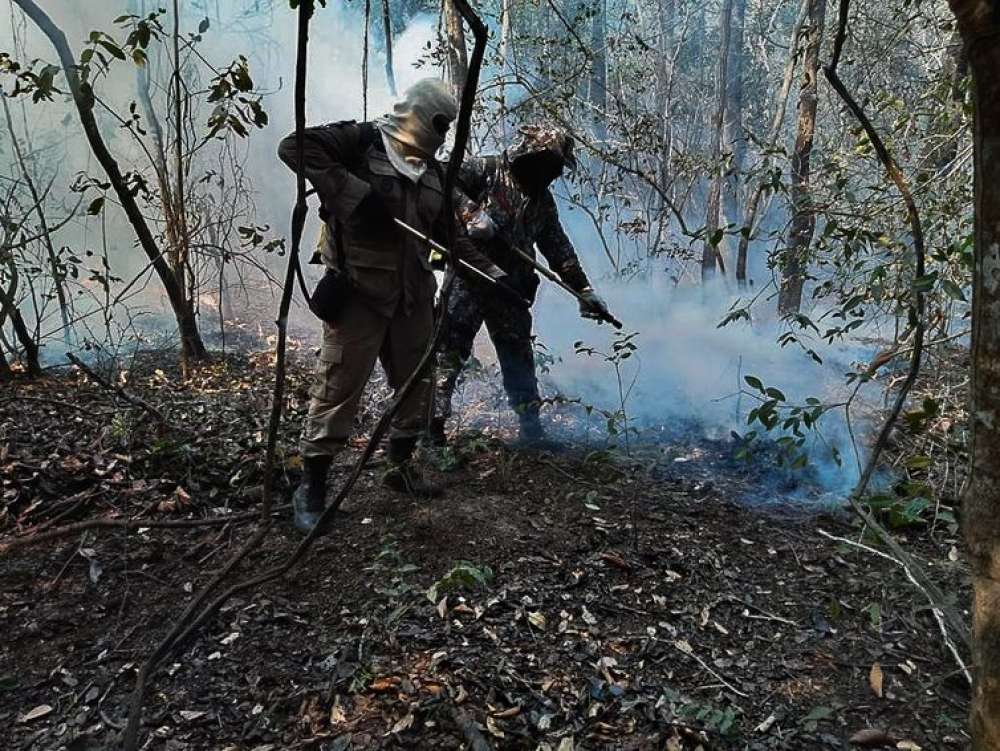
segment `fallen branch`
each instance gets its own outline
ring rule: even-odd
[[[883,552],[869,546],[841,537],[830,534],[822,529],[817,529],[818,533],[825,538],[854,547],[889,561],[902,568],[910,582],[927,597],[931,606],[931,611],[937,623],[943,639],[949,651],[952,655],[958,667],[971,686],[973,682],[971,673],[961,657],[954,643],[949,637],[942,610],[938,606],[925,588],[920,585],[907,565],[903,562]]]
[[[166,520],[97,518],[69,524],[46,531],[32,532],[6,540],[0,540],[0,558],[16,550],[32,545],[50,541],[92,529],[103,529],[110,528],[130,530],[145,528],[185,528],[223,526],[230,523],[241,523],[261,518],[259,510],[225,516],[199,519]],[[288,504],[272,509],[272,512],[284,511],[290,508]]]
[[[850,0],[840,0],[839,20],[831,63],[823,67],[825,76],[861,125],[888,175],[897,188],[906,207],[914,249],[914,282],[909,312],[909,323],[914,332],[909,370],[892,407],[883,424],[856,486],[848,498],[848,502],[861,519],[873,530],[898,560],[902,561],[911,577],[932,602],[967,648],[971,650],[971,640],[964,621],[947,602],[943,594],[927,574],[862,504],[861,500],[865,493],[890,435],[920,370],[924,339],[924,320],[925,298],[919,282],[925,275],[925,245],[920,216],[907,181],[870,120],[839,77],[837,69],[846,37]]]
[[[131,395],[118,385],[114,384],[98,374],[72,353],[66,353],[67,359],[83,372],[93,381],[104,388],[115,393],[126,402],[148,413],[163,426],[167,427],[168,423],[162,412],[152,405],[139,397]]]

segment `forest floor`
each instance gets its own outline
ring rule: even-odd
[[[290,576],[228,603],[191,645],[166,660],[147,694],[144,728],[150,749],[469,749],[461,724],[471,719],[494,749],[803,749],[963,747],[968,692],[925,601],[893,563],[820,534],[862,539],[851,517],[832,506],[741,502],[757,475],[703,443],[645,448],[674,457],[650,473],[619,454],[593,451],[569,439],[555,451],[518,450],[502,420],[457,435],[451,453],[429,457],[449,491],[443,500],[419,501],[386,493],[380,486],[378,460],[365,472],[346,509]],[[59,371],[40,383],[18,382],[0,397],[0,577],[0,629],[0,725],[8,727],[5,749],[115,749],[136,670],[192,596],[253,531],[253,522],[187,528],[90,529],[29,546],[8,547],[25,535],[92,518],[188,519],[252,511],[259,503],[260,469],[272,381],[270,353],[221,355],[183,381],[168,355],[144,354],[130,368],[125,388],[162,410],[167,427],[75,372]],[[915,530],[900,539],[929,566],[935,580],[965,610],[969,587],[953,529]],[[288,409],[280,443],[293,448],[307,400],[311,354],[301,342],[291,352]],[[262,569],[285,559],[299,539],[284,510],[243,571]],[[281,503],[295,480],[297,459],[282,454]],[[362,442],[340,458],[332,485],[343,479]],[[384,393],[368,395],[360,420],[369,425]]]

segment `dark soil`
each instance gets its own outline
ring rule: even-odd
[[[891,562],[822,537],[818,530],[860,541],[862,535],[845,514],[808,515],[794,506],[758,508],[738,504],[749,475],[706,452],[698,475],[634,470],[621,454],[590,453],[569,444],[554,453],[513,449],[502,426],[456,435],[452,452],[429,457],[448,486],[448,497],[430,503],[392,495],[380,488],[378,463],[367,470],[346,511],[289,577],[229,603],[184,650],[166,659],[147,696],[143,730],[150,749],[470,748],[458,723],[463,713],[497,749],[843,749],[856,732],[872,728],[870,748],[962,748],[968,691],[921,596]],[[221,357],[183,382],[165,357],[145,356],[132,366],[124,387],[164,410],[167,428],[72,372],[38,383],[17,383],[0,398],[0,544],[39,530],[96,517],[201,518],[251,510],[259,504],[264,437],[272,379],[269,353]],[[254,529],[246,523],[187,529],[98,529],[0,553],[0,621],[6,637],[0,647],[0,723],[8,728],[4,749],[115,749],[136,670],[187,602]],[[279,484],[285,501],[298,467],[293,448],[306,402],[308,350],[293,351]],[[956,540],[940,529],[909,541],[964,610],[967,573],[951,552]],[[242,575],[280,562],[300,539],[283,512],[265,542],[245,563]],[[368,426],[385,393],[373,390],[358,427]],[[334,486],[358,453],[357,446],[338,465]]]

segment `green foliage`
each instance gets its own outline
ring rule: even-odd
[[[484,589],[488,588],[495,576],[490,566],[481,566],[468,561],[458,561],[451,569],[427,590],[426,595],[429,600],[436,603],[442,594],[454,591]]]

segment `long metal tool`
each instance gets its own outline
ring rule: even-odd
[[[530,307],[530,302],[519,296],[511,287],[506,287],[488,274],[462,259],[457,257],[451,251],[422,232],[394,216],[394,221],[398,226],[424,242],[432,249],[449,258],[453,264],[473,273],[486,281],[509,296],[518,298],[523,307]]]
[[[560,279],[558,275],[547,267],[538,262],[535,258],[519,248],[514,246],[507,246],[512,250],[523,260],[548,279],[586,305],[587,302],[583,295],[575,290]],[[605,314],[598,314],[597,319],[609,323],[616,329],[622,329],[624,324],[610,313]]]
[[[427,243],[429,247],[451,259],[453,263],[473,272],[497,287],[511,294],[507,289],[502,287],[497,281],[484,272],[461,259],[456,258],[450,251],[423,233],[398,218],[393,218],[398,226]],[[538,262],[523,250],[513,246],[509,246],[517,255],[548,279],[583,303],[587,302],[583,295],[575,290],[564,282],[552,271]],[[617,329],[623,329],[623,324],[611,314],[598,314],[598,320],[608,322]],[[530,303],[524,299],[524,304],[530,308]]]

